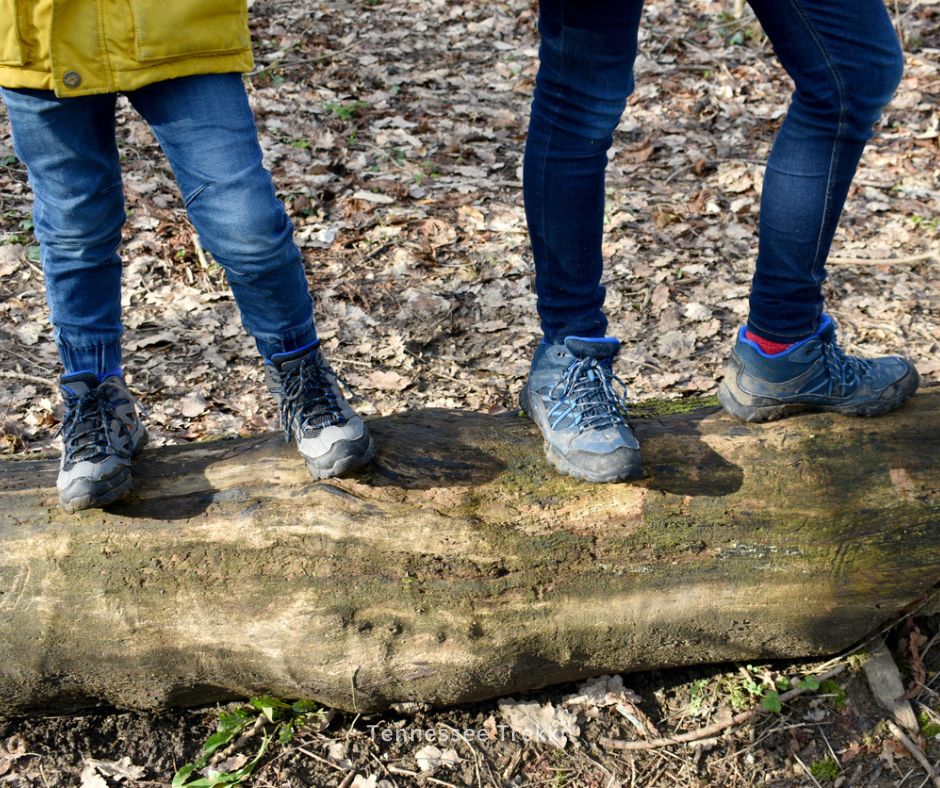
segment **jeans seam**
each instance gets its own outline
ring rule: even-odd
[[[121,346],[121,342],[119,338],[112,341],[101,342],[88,345],[76,345],[60,338],[58,338],[57,343],[71,350],[92,350],[100,348],[113,347],[117,347]]]
[[[189,197],[184,198],[184,207],[188,209],[191,204],[210,187],[210,183],[207,182],[198,187]]]
[[[817,285],[821,283],[825,277],[817,278],[816,271],[826,225],[829,221],[832,208],[832,192],[834,177],[839,158],[839,150],[843,139],[847,109],[845,86],[835,62],[802,6],[800,0],[788,0],[822,55],[837,89],[839,100],[839,118],[831,154],[826,186],[824,210],[820,222],[816,248],[810,273]]]
[[[548,241],[544,234],[549,226],[547,221],[545,193],[545,185],[548,157],[559,113],[557,101],[552,103],[548,132],[539,159],[542,164],[539,176],[538,190],[541,195],[540,215],[539,219],[543,232],[542,242],[545,248],[543,251],[547,253],[548,249]],[[562,19],[562,28],[558,35],[561,50],[564,54],[564,25]],[[551,267],[547,265],[543,268],[543,274],[550,274]],[[547,277],[546,289],[550,289],[551,283],[551,278]]]

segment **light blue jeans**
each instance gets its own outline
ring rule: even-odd
[[[307,345],[316,340],[312,302],[290,220],[276,196],[270,174],[264,169],[256,129],[240,74],[217,74],[192,76],[160,82],[126,94],[132,105],[149,124],[171,164],[190,218],[204,246],[224,269],[246,327],[264,358]],[[2,94],[10,118],[15,151],[26,166],[34,196],[34,228],[40,246],[47,298],[57,346],[67,373],[88,370],[101,374],[121,368],[121,261],[118,253],[125,217],[121,170],[115,136],[115,94],[60,99],[50,91],[3,89]]]

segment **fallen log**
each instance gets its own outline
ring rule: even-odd
[[[940,582],[940,388],[919,394],[897,412],[872,420],[813,414],[765,425],[744,425],[712,407],[685,414],[637,419],[647,476],[634,483],[595,486],[557,475],[544,461],[535,428],[521,416],[426,410],[371,421],[380,450],[372,468],[354,478],[314,482],[293,450],[276,434],[147,450],[137,465],[137,488],[131,498],[105,510],[66,515],[55,506],[55,459],[0,461],[0,712],[7,715],[96,705],[157,709],[266,693],[315,699],[346,710],[378,710],[401,700],[448,704],[491,697],[602,673],[689,664],[830,654],[859,640]]]

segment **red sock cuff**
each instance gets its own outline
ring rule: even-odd
[[[764,353],[772,355],[780,353],[791,347],[792,343],[782,343],[769,340],[761,337],[753,333],[749,330],[746,330],[745,335],[747,339],[756,343]]]

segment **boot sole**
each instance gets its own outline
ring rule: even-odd
[[[340,441],[332,447],[331,451],[319,458],[305,458],[307,469],[313,477],[319,480],[340,476],[363,467],[373,459],[376,452],[376,448],[372,435],[368,433],[357,441]]]
[[[806,412],[831,412],[843,415],[864,416],[877,416],[896,409],[915,393],[920,383],[920,375],[913,366],[906,375],[893,385],[895,392],[892,396],[860,403],[829,405],[823,405],[812,403],[776,403],[760,405],[744,405],[736,398],[731,388],[724,379],[719,386],[717,396],[725,410],[740,420],[751,423],[758,423],[772,421]]]
[[[543,448],[546,459],[550,465],[562,474],[585,481],[593,483],[610,483],[627,481],[641,477],[643,473],[642,464],[639,452],[636,452],[636,461],[618,471],[606,474],[600,474],[592,472],[575,465],[546,440],[543,444]],[[541,428],[533,417],[531,405],[528,401],[528,385],[524,384],[519,396],[522,413],[535,423],[541,433]]]
[[[98,508],[114,502],[122,498],[130,492],[133,487],[133,480],[130,467],[125,467],[118,473],[106,478],[92,481],[86,478],[76,479],[63,490],[59,494],[60,505],[66,512],[73,513],[80,510],[91,508]]]
[[[133,489],[133,480],[131,466],[126,466],[111,476],[96,480],[81,478],[75,480],[59,493],[60,506],[67,512],[71,513],[90,508],[100,508],[123,498]],[[148,442],[150,436],[144,429],[141,437],[132,453],[132,457],[138,456]]]

